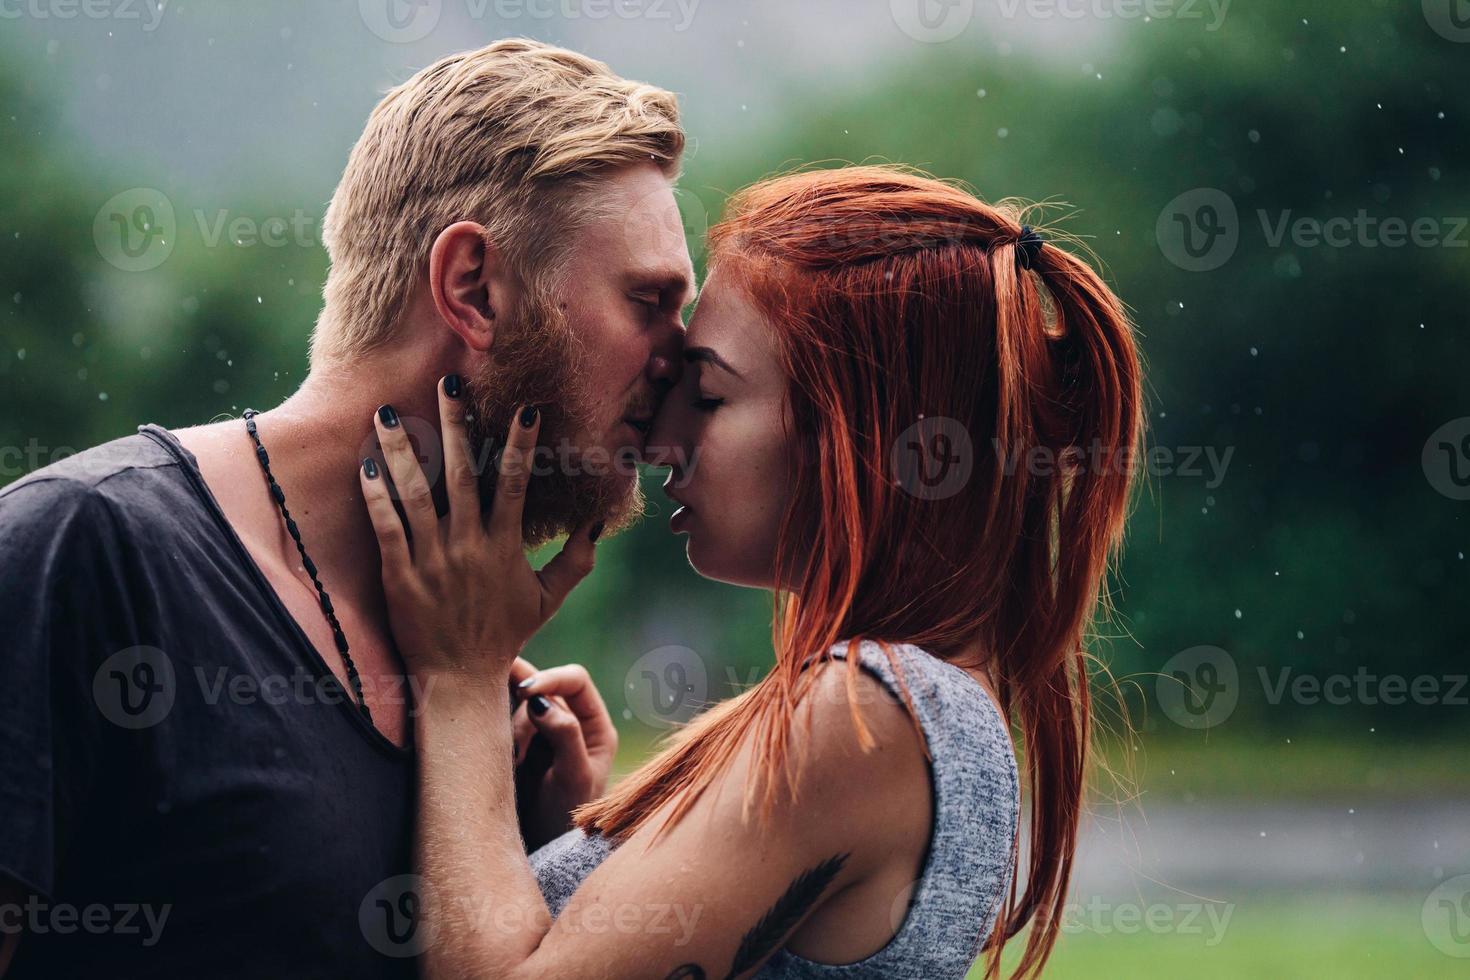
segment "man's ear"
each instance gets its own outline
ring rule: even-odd
[[[503,318],[519,299],[521,283],[483,226],[469,221],[461,221],[447,227],[437,236],[430,250],[428,283],[435,307],[444,324],[471,350],[483,353],[493,346],[498,317]]]

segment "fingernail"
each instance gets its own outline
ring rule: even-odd
[[[538,408],[534,405],[527,405],[521,412],[519,417],[520,423],[524,428],[530,428],[536,423],[539,413]]]
[[[598,539],[603,531],[605,526],[605,522],[598,521],[589,531],[589,540],[595,543]]]
[[[460,396],[461,390],[461,380],[459,375],[455,374],[449,374],[444,379],[444,390],[446,395],[452,399],[456,399]]]
[[[534,675],[524,679],[517,684],[517,688],[523,690],[528,688],[536,682],[537,677]]]
[[[543,696],[537,695],[528,702],[531,713],[537,716],[543,715],[551,706],[549,701]]]
[[[378,416],[385,427],[391,429],[398,427],[399,423],[399,416],[391,405],[385,404],[378,409]]]
[[[362,459],[362,469],[365,477],[370,480],[378,478],[378,468],[376,462],[370,457]]]

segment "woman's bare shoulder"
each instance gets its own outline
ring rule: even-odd
[[[804,768],[800,786],[811,794],[831,802],[831,814],[857,827],[861,843],[878,848],[924,847],[931,824],[931,784],[923,734],[904,703],[871,673],[843,660],[828,660],[811,666],[816,675],[797,707],[793,740],[803,751]]]

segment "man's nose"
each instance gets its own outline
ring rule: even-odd
[[[681,364],[678,359],[662,355],[656,355],[649,360],[648,379],[650,384],[661,400],[671,390],[676,386],[680,376]]]
[[[656,345],[650,355],[647,371],[647,377],[650,384],[661,398],[678,383],[682,372],[682,356],[684,344],[684,331],[682,324],[677,328],[668,330]]]

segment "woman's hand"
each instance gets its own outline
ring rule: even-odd
[[[374,419],[392,488],[370,459],[359,468],[361,485],[380,547],[383,579],[391,628],[407,667],[418,676],[443,681],[466,677],[478,682],[505,684],[514,657],[594,566],[594,543],[602,524],[576,530],[556,557],[539,571],[532,569],[522,547],[522,513],[541,418],[535,406],[524,407],[511,427],[501,456],[494,503],[488,518],[482,518],[478,478],[464,425],[464,400],[449,395],[442,381],[439,390],[447,515],[438,517],[432,492],[396,413],[386,405]],[[394,489],[404,512],[402,521],[393,505]]]
[[[528,849],[534,849],[571,829],[570,812],[578,806],[604,794],[619,740],[609,712],[585,668],[575,663],[538,671],[526,661],[517,657],[511,672],[512,689],[522,701],[514,716],[518,821]]]

